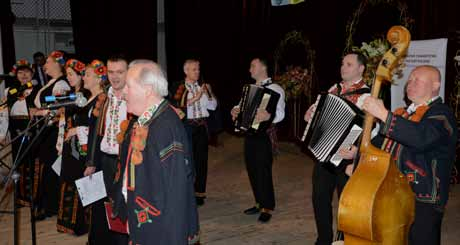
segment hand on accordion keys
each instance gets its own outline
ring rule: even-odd
[[[270,113],[269,113],[264,109],[259,108],[257,111],[255,118],[255,121],[259,123],[259,122],[263,122],[269,120],[271,115]]]
[[[356,156],[358,149],[356,146],[352,145],[349,145],[351,146],[347,148],[343,148],[339,150],[339,155],[344,159],[354,159]],[[351,176],[353,172],[354,166],[354,164],[348,164],[345,169],[345,173],[347,176]]]
[[[353,145],[351,145],[347,148],[343,148],[339,149],[339,154],[343,159],[347,159],[349,160],[354,159],[357,153],[357,147]]]

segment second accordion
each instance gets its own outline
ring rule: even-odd
[[[343,160],[338,153],[339,149],[347,148],[356,141],[362,131],[361,127],[363,120],[363,112],[351,102],[336,95],[332,94],[327,94],[323,95],[319,95],[316,102],[316,109],[311,119],[307,124],[302,141],[309,137],[308,148],[319,162],[330,162],[337,167]]]
[[[254,134],[267,131],[266,130],[270,127],[272,122],[275,117],[277,104],[280,97],[278,93],[270,89],[265,87],[252,84],[246,84],[243,88],[242,96],[239,104],[240,112],[235,122],[235,131],[243,131],[249,134]],[[264,109],[271,114],[270,119],[262,122],[258,122],[255,120],[258,109]]]

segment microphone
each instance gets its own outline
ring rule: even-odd
[[[44,109],[52,109],[50,110],[56,109],[67,106],[75,105],[78,107],[83,107],[87,104],[87,100],[83,95],[82,93],[77,93],[76,95],[76,99],[73,101],[69,101],[57,103],[51,104],[44,107]]]
[[[15,94],[19,96],[23,92],[28,89],[32,87],[33,85],[33,83],[31,82],[27,82],[26,84],[22,85],[18,88],[15,88],[9,89],[8,94],[11,95],[15,95]]]
[[[55,102],[59,100],[63,100],[67,99],[71,100],[75,100],[80,92],[76,93],[78,94],[72,94],[74,93],[67,95],[69,96],[45,96],[45,102]]]

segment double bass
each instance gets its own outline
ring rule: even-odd
[[[415,198],[405,175],[400,172],[391,154],[377,148],[371,145],[371,131],[374,117],[366,112],[363,134],[360,149],[360,159],[356,169],[344,188],[339,201],[338,218],[338,229],[343,231],[346,245],[382,244],[387,245],[407,244],[410,227],[414,219]],[[378,97],[382,82],[391,81],[392,71],[407,51],[410,40],[410,32],[402,26],[394,26],[387,32],[387,39],[392,46],[384,55],[376,71],[376,75],[371,92],[371,96]]]

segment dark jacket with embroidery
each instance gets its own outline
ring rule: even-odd
[[[456,121],[452,112],[448,106],[442,103],[442,99],[439,98],[429,105],[431,106],[419,122],[414,122],[399,116],[389,113],[386,121],[380,131],[378,136],[373,139],[373,144],[380,146],[386,151],[390,151],[395,158],[396,163],[401,171],[406,175],[414,192],[417,201],[436,205],[442,208],[446,205],[448,198],[448,191],[450,180],[450,176],[455,159],[455,152],[457,136],[457,132]],[[389,140],[393,140],[397,143],[390,145]]]
[[[131,243],[140,245],[155,244],[183,245],[188,243],[188,237],[198,233],[198,218],[197,209],[194,197],[193,180],[193,171],[191,165],[190,145],[188,143],[183,125],[177,115],[165,99],[147,124],[149,128],[145,149],[141,152],[143,161],[139,164],[132,164],[129,155],[130,140],[133,128],[131,123],[121,147],[119,171],[115,180],[115,190],[112,197],[114,204],[114,213],[119,215],[123,219],[128,218],[130,237]],[[126,204],[122,192],[124,170],[127,169],[128,199]]]

